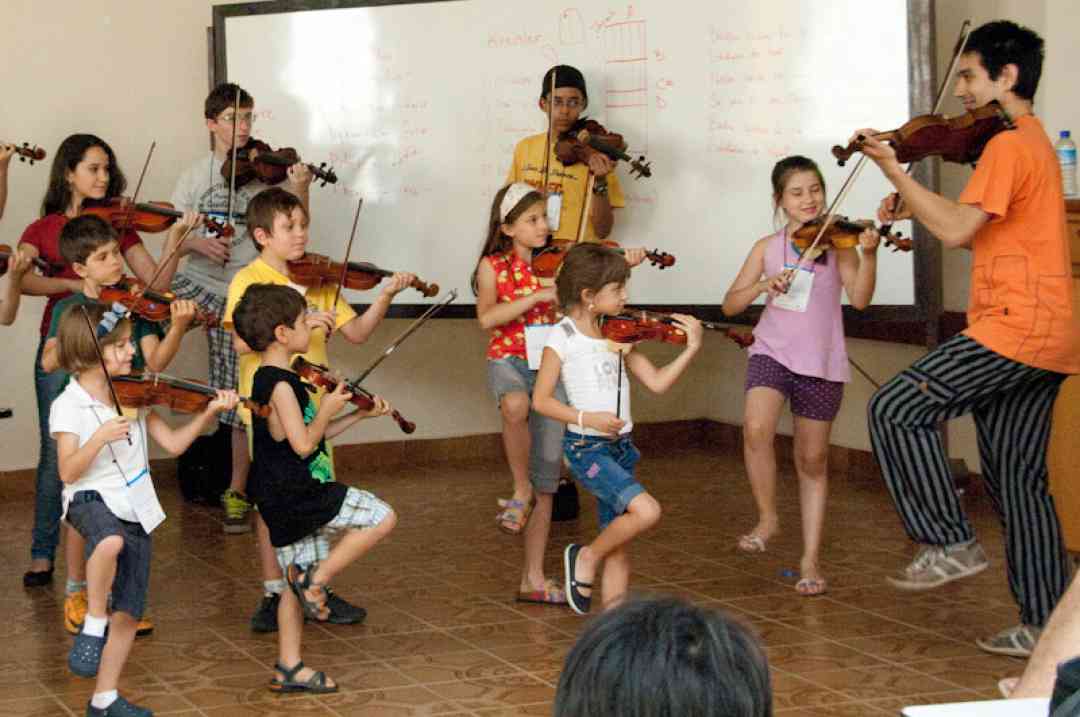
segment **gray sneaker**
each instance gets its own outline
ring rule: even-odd
[[[989,638],[976,640],[977,646],[986,652],[993,654],[1024,658],[1030,657],[1039,638],[1042,629],[1022,624],[1006,629]]]
[[[888,582],[899,589],[915,591],[931,589],[941,586],[949,582],[974,575],[983,571],[989,564],[982,547],[976,541],[964,547],[949,547],[925,545],[921,547],[914,560],[903,570],[894,577],[886,578]]]

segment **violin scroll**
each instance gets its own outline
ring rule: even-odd
[[[19,158],[19,162],[28,162],[31,166],[36,162],[43,161],[47,155],[46,151],[39,146],[31,146],[27,141],[22,144],[14,146],[14,152]]]

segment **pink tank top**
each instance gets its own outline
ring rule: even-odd
[[[813,263],[809,265],[815,274],[806,312],[798,312],[775,307],[770,298],[754,331],[755,342],[748,350],[749,355],[767,355],[797,374],[816,377],[838,382],[849,382],[850,376],[843,326],[841,304],[842,283],[834,252],[827,251],[825,263]],[[787,240],[785,228],[770,238],[765,251],[765,275],[772,276],[782,271],[786,263],[795,264],[799,256]]]

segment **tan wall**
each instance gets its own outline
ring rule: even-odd
[[[199,117],[207,85],[205,29],[210,19],[211,0],[92,0],[59,3],[5,0],[5,19],[8,27],[0,70],[6,109],[0,135],[8,141],[31,141],[53,150],[70,131],[89,131],[103,136],[115,148],[130,179],[134,182],[150,140],[159,144],[141,199],[167,199],[178,172],[206,150],[206,137]],[[471,321],[435,321],[410,341],[372,378],[371,387],[391,397],[406,416],[418,423],[417,438],[497,432],[499,420],[485,389],[483,335]],[[1036,2],[938,1],[939,54],[943,65],[962,17],[969,15],[977,22],[1005,14],[1046,35],[1050,48],[1040,104],[1050,130],[1065,126],[1080,130],[1080,105],[1068,83],[1067,47],[1077,23],[1080,6],[1067,0]],[[740,423],[745,358],[731,342],[710,336],[706,350],[687,377],[665,398],[634,396],[635,419],[645,421],[707,416],[730,423]],[[6,347],[0,368],[1,404],[16,408],[16,416],[0,425],[0,471],[36,465],[37,430],[32,377],[32,359],[43,301],[26,298],[16,325],[0,334]],[[8,209],[0,228],[0,241],[13,244],[36,213],[46,180],[47,166],[26,167],[13,165]],[[871,388],[858,375],[854,378],[832,436],[838,445],[868,449],[864,410]],[[887,379],[922,353],[915,347],[852,340],[850,354],[880,380]],[[332,362],[348,373],[369,361],[383,342],[403,329],[404,321],[387,321],[368,347],[350,349],[335,341]],[[953,253],[946,262],[946,308],[962,310],[966,302],[966,265],[962,253]],[[194,334],[172,372],[180,375],[205,376],[205,342]],[[400,437],[390,421],[374,421],[353,429],[340,442],[379,441]],[[978,465],[971,425],[959,423],[953,430],[952,452]],[[954,192],[963,184],[964,171],[946,172],[946,188]],[[648,349],[660,359],[671,354],[664,346]],[[156,254],[161,238],[147,237],[147,242]]]

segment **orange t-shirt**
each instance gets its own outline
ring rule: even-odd
[[[1028,114],[1017,119],[1015,130],[1003,131],[990,140],[958,201],[973,205],[993,216],[975,235],[972,244],[973,258],[966,335],[988,348],[1012,360],[1038,368],[1069,374],[1080,373],[1080,326],[1074,313],[1072,277],[1060,167],[1041,121]]]

